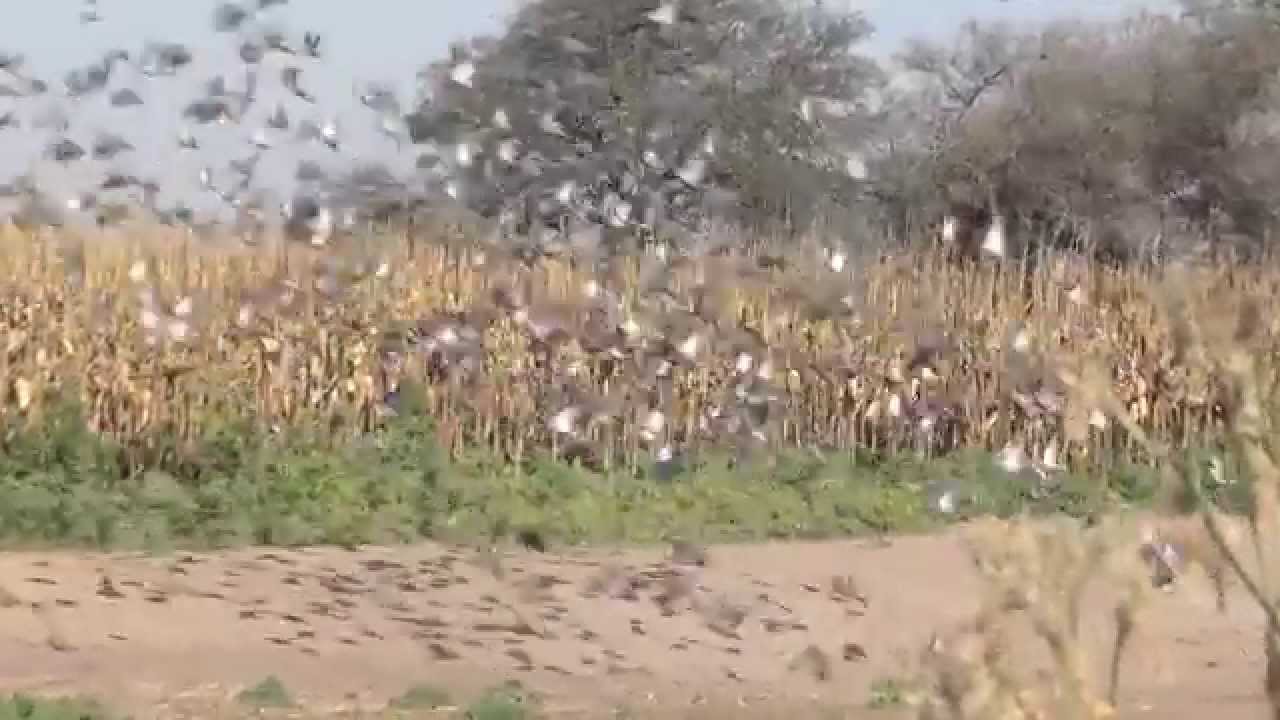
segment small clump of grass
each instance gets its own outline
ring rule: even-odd
[[[893,677],[883,677],[874,681],[869,690],[869,697],[866,705],[872,709],[884,709],[900,707],[906,704],[908,696],[908,692],[905,685],[901,679]]]
[[[295,707],[296,703],[290,692],[281,680],[274,675],[270,675],[258,683],[241,691],[237,696],[238,702],[251,707],[261,709],[278,709]]]
[[[117,717],[96,700],[82,697],[66,698],[41,698],[19,693],[0,699],[0,720],[112,720]]]
[[[536,707],[536,699],[522,688],[518,683],[510,682],[485,692],[468,706],[465,714],[466,720],[524,720],[533,717]]]
[[[394,710],[434,710],[452,706],[452,702],[449,692],[437,686],[423,683],[415,685],[391,701],[389,705]]]

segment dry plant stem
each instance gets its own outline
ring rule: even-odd
[[[1253,360],[1247,352],[1237,351],[1232,353],[1226,364],[1228,372],[1235,377],[1239,387],[1238,410],[1232,417],[1233,438],[1254,476],[1254,500],[1251,520],[1255,536],[1259,538],[1275,538],[1277,530],[1277,514],[1280,510],[1280,473],[1265,448],[1265,426]],[[1260,584],[1270,603],[1274,605],[1276,600],[1274,589],[1267,580],[1274,575],[1274,552],[1266,542],[1258,543]]]
[[[1077,529],[1066,525],[1053,530],[1039,529],[1022,521],[990,523],[975,548],[977,565],[990,584],[986,600],[968,632],[983,651],[951,656],[962,661],[943,696],[958,691],[960,696],[950,703],[956,718],[1079,718],[1092,720],[1108,716],[1111,705],[1098,702],[1086,670],[1087,664],[1078,632],[1079,598],[1096,574],[1093,570],[1109,545],[1104,541],[1083,543]],[[1053,668],[1051,687],[1033,688],[1021,674],[1022,666],[1003,653],[1011,626],[1020,616],[1047,645]]]
[[[1270,588],[1263,584],[1272,573],[1268,572],[1275,554],[1267,540],[1275,538],[1277,512],[1280,508],[1280,472],[1265,449],[1263,432],[1265,424],[1257,390],[1257,381],[1252,358],[1246,350],[1233,349],[1223,364],[1237,386],[1237,411],[1230,417],[1231,437],[1254,475],[1254,504],[1250,521],[1259,562],[1258,577],[1247,571],[1233,549],[1229,546],[1196,476],[1186,468],[1173,469],[1180,465],[1165,446],[1154,441],[1125,413],[1115,414],[1130,435],[1163,463],[1165,481],[1177,483],[1178,475],[1196,497],[1200,515],[1209,537],[1266,617],[1263,642],[1267,662],[1264,683],[1273,720],[1280,720],[1280,620]]]
[[[1246,590],[1264,612],[1272,633],[1280,629],[1280,615],[1268,600],[1264,591],[1227,542],[1217,518],[1209,509],[1208,499],[1203,495],[1203,490],[1190,472],[1185,470],[1175,471],[1173,467],[1181,465],[1164,446],[1154,442],[1130,419],[1121,414],[1120,422],[1137,442],[1154,457],[1162,461],[1162,474],[1165,481],[1170,483],[1185,482],[1196,497],[1200,515],[1210,539],[1221,553]]]
[[[1112,707],[1116,706],[1124,653],[1127,649],[1135,626],[1133,609],[1127,605],[1122,604],[1116,608],[1115,615],[1117,629],[1109,665],[1107,701]]]
[[[1265,687],[1274,720],[1280,720],[1280,622],[1275,611],[1274,589],[1264,583],[1274,575],[1275,550],[1271,543],[1277,536],[1277,515],[1280,511],[1280,474],[1264,446],[1265,423],[1256,382],[1257,378],[1252,357],[1246,352],[1237,350],[1231,354],[1226,365],[1239,384],[1238,410],[1233,417],[1233,436],[1254,475],[1254,497],[1252,521],[1262,585],[1258,592],[1266,597],[1264,609],[1267,613],[1267,626],[1263,636],[1266,660]]]

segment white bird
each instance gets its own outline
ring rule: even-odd
[[[194,150],[199,149],[199,143],[189,129],[184,127],[179,131],[178,138],[178,146],[187,150]]]
[[[656,9],[645,14],[650,21],[660,25],[671,25],[675,23],[678,15],[678,9],[675,1],[663,3]]]
[[[869,176],[866,160],[859,154],[853,153],[846,156],[846,174],[853,179],[858,180],[866,180]]]
[[[408,137],[408,129],[402,117],[398,115],[387,113],[381,113],[378,118],[377,129],[379,133],[393,140],[398,148],[401,148]]]
[[[944,244],[954,244],[956,239],[957,221],[955,217],[949,215],[944,218],[941,233],[941,239]]]
[[[1042,458],[1039,468],[1043,475],[1059,471],[1066,468],[1058,462],[1058,450],[1057,441],[1053,439],[1045,448],[1042,454]]]
[[[339,147],[339,129],[335,120],[329,119],[318,126],[313,122],[304,120],[298,124],[297,136],[300,140],[307,141],[316,140],[321,142],[331,149],[336,151]]]
[[[631,221],[633,210],[633,206],[630,202],[618,199],[608,206],[608,211],[606,214],[606,219],[609,224],[614,227],[624,227]]]
[[[655,409],[647,413],[642,424],[642,438],[648,442],[652,442],[658,438],[666,427],[666,419],[663,412]]]
[[[506,138],[500,142],[497,148],[497,155],[502,162],[511,165],[515,163],[517,159],[518,149],[518,143],[516,139],[512,138]]]
[[[495,127],[505,131],[510,131],[512,128],[509,116],[504,108],[497,108],[494,113],[492,120]]]
[[[707,170],[707,162],[705,158],[701,156],[695,156],[688,161],[676,173],[677,177],[688,186],[695,187],[701,184],[705,177]]]
[[[992,218],[991,223],[987,230],[981,247],[983,251],[996,257],[1002,258],[1005,257],[1006,249],[1004,220],[1002,216],[997,215]]]
[[[687,338],[676,346],[676,351],[688,360],[694,360],[697,356],[702,346],[702,337],[697,333],[691,333]]]
[[[576,190],[576,182],[569,180],[563,183],[557,188],[556,195],[557,200],[563,205],[571,205],[574,194]]]
[[[561,123],[556,119],[552,111],[548,111],[539,116],[539,128],[545,133],[562,137],[567,137],[565,130]]]
[[[828,252],[827,263],[830,270],[837,273],[843,272],[847,259],[847,255],[841,250],[835,249]]]
[[[1045,449],[1040,462],[1029,459],[1022,447],[1014,444],[1009,444],[997,454],[996,463],[1001,469],[1010,475],[1033,483],[1036,492],[1043,492],[1057,485],[1055,477],[1065,470],[1065,466],[1059,463],[1057,443],[1053,441]]]
[[[1006,472],[1012,474],[1017,474],[1029,466],[1028,460],[1022,447],[1014,444],[1011,444],[1004,447],[997,455],[997,464]]]
[[[250,141],[252,144],[261,149],[268,149],[272,147],[274,143],[267,135],[265,130],[261,128],[254,130],[251,136]]]
[[[315,217],[307,223],[311,233],[310,241],[313,246],[322,246],[326,244],[332,234],[334,227],[334,220],[332,212],[330,208],[326,206],[321,206],[318,211]]]
[[[560,435],[575,435],[575,425],[581,413],[580,407],[571,405],[559,411],[548,420],[548,429]]]
[[[1208,462],[1208,470],[1210,478],[1216,487],[1222,487],[1229,484],[1225,476],[1224,465],[1222,458],[1218,456],[1212,456]]]
[[[1011,349],[1015,352],[1023,354],[1028,353],[1031,348],[1031,337],[1029,332],[1024,328],[1018,326],[1012,333]]]
[[[950,514],[955,512],[957,503],[956,504],[955,492],[951,490],[947,490],[938,494],[935,499],[934,506],[936,511],[946,514]]]
[[[469,88],[473,87],[473,79],[476,72],[476,67],[474,63],[468,60],[457,63],[451,69],[449,75],[452,81],[462,86]]]
[[[471,167],[474,162],[475,152],[475,147],[466,140],[457,144],[455,148],[455,158],[458,164],[463,167]]]
[[[83,24],[93,24],[101,22],[102,18],[96,0],[86,0],[83,7],[80,12],[80,19]]]
[[[338,140],[338,127],[335,120],[329,119],[324,122],[320,128],[320,133],[323,140],[332,146],[337,144]]]

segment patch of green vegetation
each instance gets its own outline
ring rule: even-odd
[[[431,710],[452,705],[449,693],[443,689],[429,684],[418,684],[409,689],[401,695],[390,702],[390,707],[399,710]]]
[[[665,480],[622,469],[603,475],[538,454],[517,465],[475,450],[453,460],[435,444],[430,418],[407,412],[378,434],[340,441],[322,433],[296,429],[273,435],[230,422],[193,441],[180,442],[159,430],[141,447],[123,447],[86,429],[74,400],[49,409],[41,424],[0,437],[0,545],[67,545],[118,548],[223,547],[254,543],[275,545],[393,543],[428,537],[491,537],[522,528],[553,542],[655,542],[674,536],[702,542],[825,537],[928,530],[953,519],[985,514],[1054,513],[1088,516],[1118,505],[1142,505],[1153,498],[1158,479],[1148,468],[1124,466],[1088,475],[1063,475],[1054,491],[1037,495],[1028,481],[1012,478],[994,465],[989,453],[965,451],[929,461],[910,454],[784,452],[771,459],[734,466],[726,456],[692,458],[684,472]],[[1237,508],[1247,505],[1247,484],[1209,488]],[[934,511],[931,494],[942,484],[954,495],[955,513]]]
[[[39,698],[23,694],[15,694],[4,698],[0,698],[0,720],[109,720],[116,717],[96,701],[86,698]]]
[[[537,701],[524,691],[518,683],[507,683],[483,694],[468,706],[465,716],[468,720],[524,720],[533,716]]]
[[[891,677],[879,678],[872,683],[868,700],[868,707],[874,709],[882,709],[899,707],[905,704],[907,699],[907,691],[904,685],[900,680]]]
[[[257,684],[240,692],[237,697],[238,701],[249,706],[262,709],[273,708],[290,708],[295,706],[294,699],[284,684],[276,676],[271,675],[261,681]]]

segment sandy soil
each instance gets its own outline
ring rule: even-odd
[[[160,557],[58,553],[0,554],[0,688],[56,692],[88,692],[144,718],[204,715],[202,708],[233,706],[236,693],[272,673],[279,677],[310,713],[378,708],[410,687],[427,683],[463,697],[511,678],[542,694],[550,715],[608,718],[619,705],[636,717],[798,717],[797,708],[822,707],[826,718],[894,716],[865,709],[876,681],[911,676],[933,634],[966,619],[978,602],[979,584],[961,539],[953,532],[878,542],[786,543],[708,548],[705,568],[681,567],[682,582],[663,577],[670,550],[506,550],[494,552],[432,544],[396,548],[256,550]],[[1120,706],[1124,717],[1232,719],[1263,716],[1259,616],[1235,587],[1227,614],[1218,614],[1208,590],[1190,581],[1154,599],[1126,668]],[[1088,644],[1102,658],[1114,632],[1105,592],[1086,607]],[[830,661],[826,679],[818,677],[813,659],[813,645]]]

